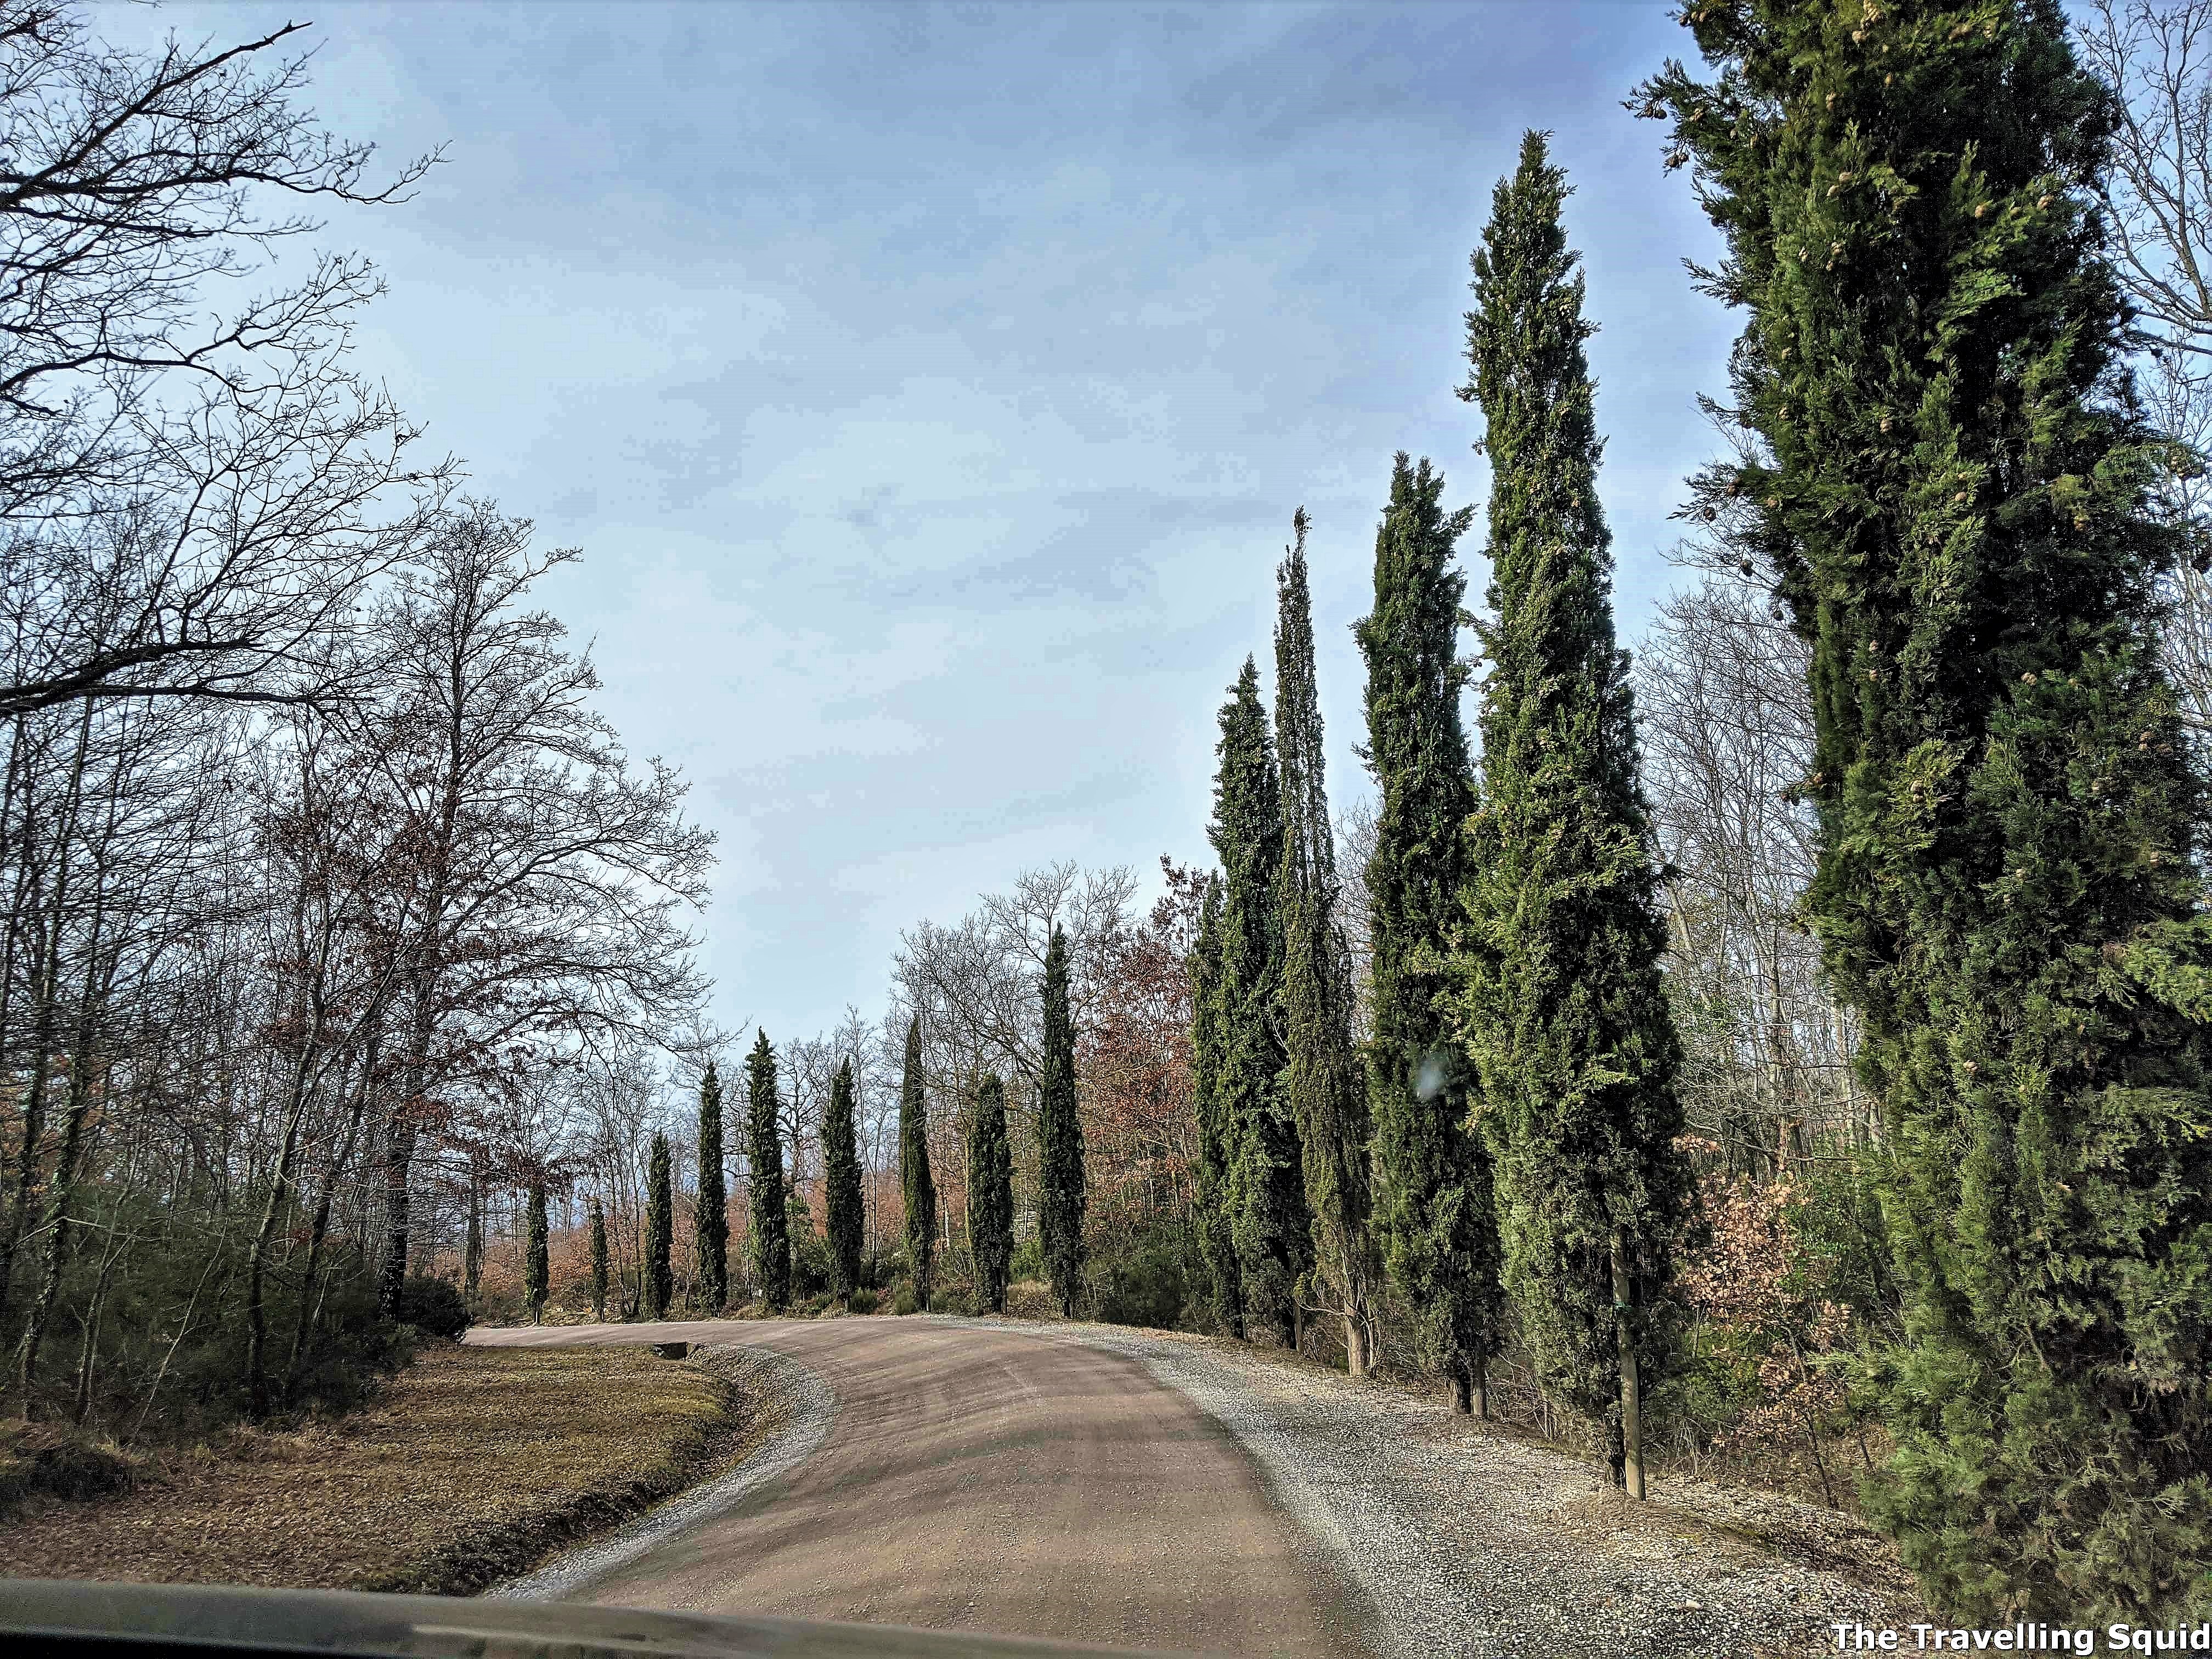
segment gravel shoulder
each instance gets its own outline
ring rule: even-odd
[[[1079,1342],[1127,1355],[1203,1406],[1249,1449],[1277,1498],[1373,1603],[1378,1640],[1395,1656],[1531,1656],[1652,1659],[1680,1655],[1807,1655],[1833,1652],[1832,1620],[1897,1627],[1926,1617],[1889,1545],[1847,1515],[1771,1493],[1696,1480],[1655,1477],[1650,1501],[1636,1504],[1607,1486],[1601,1467],[1497,1426],[1452,1416],[1439,1394],[1382,1381],[1358,1382],[1320,1365],[1203,1338],[1114,1327],[982,1319],[962,1323],[1028,1330],[1042,1340]]]

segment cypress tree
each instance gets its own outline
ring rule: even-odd
[[[1064,933],[1055,923],[1050,934],[1042,981],[1042,1060],[1038,1102],[1037,1127],[1040,1145],[1040,1234],[1044,1262],[1064,1317],[1073,1317],[1087,1256],[1084,1228],[1086,1202],[1083,1141],[1077,1107],[1073,1026],[1068,1000],[1067,954]]]
[[[1596,491],[1599,440],[1583,345],[1583,281],[1559,222],[1567,187],[1540,133],[1528,133],[1515,175],[1499,183],[1474,269],[1479,309],[1467,317],[1474,377],[1462,394],[1480,403],[1493,474],[1489,514],[1490,617],[1480,630],[1492,669],[1483,691],[1484,775],[1465,901],[1469,923],[1461,1019],[1478,1074],[1480,1112],[1496,1147],[1506,1281],[1542,1376],[1575,1410],[1609,1428],[1616,1480],[1642,1496],[1639,1393],[1654,1348],[1653,1316],[1692,1188],[1674,1140],[1683,1122],[1674,1080],[1680,1056],[1659,966],[1667,938],[1638,764],[1626,654],[1614,645],[1609,542]]]
[[[717,1067],[710,1059],[702,1079],[699,1105],[699,1189],[694,1208],[699,1303],[706,1311],[720,1312],[727,1297],[727,1219],[722,1103]]]
[[[1011,1156],[1001,1079],[994,1073],[986,1075],[979,1086],[969,1140],[969,1226],[981,1300],[988,1312],[1005,1313],[1012,1249],[1013,1206]]]
[[[1196,1187],[1196,1218],[1201,1255],[1207,1268],[1213,1314],[1222,1329],[1240,1340],[1245,1334],[1240,1273],[1229,1207],[1229,1177],[1232,1142],[1222,1084],[1224,1029],[1224,975],[1222,956],[1224,885],[1219,873],[1208,875],[1191,967],[1193,987],[1193,1083],[1200,1139]]]
[[[1862,1015],[1861,1073],[1882,1110],[1884,1211],[1905,1300],[1904,1332],[1876,1370],[1897,1453],[1867,1498],[1935,1604],[1962,1621],[2148,1622],[2212,1611],[2212,1125],[2204,1082],[2209,944],[2195,825],[2201,793],[2156,647],[2155,585],[2176,551],[2152,509],[2163,447],[2140,417],[2125,368],[2128,318],[2108,260],[2098,195],[2115,101],[2074,59],[2056,0],[1994,0],[1970,8],[1870,7],[1847,28],[1814,7],[1710,5],[1688,14],[1715,83],[1673,65],[1644,89],[1646,113],[1673,116],[1676,163],[1693,157],[1729,254],[1705,285],[1748,313],[1733,370],[1749,459],[1700,475],[1694,509],[1760,559],[1810,651],[1820,862],[1805,902],[1833,981]]]
[[[1416,471],[1399,453],[1375,551],[1373,611],[1356,627],[1366,667],[1367,757],[1381,793],[1375,848],[1367,866],[1373,1001],[1367,1080],[1374,1125],[1375,1218],[1388,1273],[1413,1313],[1423,1355],[1446,1375],[1455,1411],[1487,1413],[1487,1360],[1496,1352],[1503,1299],[1490,1158],[1471,1121],[1468,1068],[1446,1027],[1444,961],[1468,872],[1462,828],[1476,805],[1473,769],[1459,707],[1469,666],[1456,653],[1465,579],[1453,566],[1456,542],[1473,521],[1473,508],[1443,512],[1443,479],[1424,458]]]
[[[591,1290],[594,1322],[604,1322],[610,1283],[610,1260],[604,1211],[599,1199],[592,1197],[589,1208]]]
[[[660,1319],[672,1310],[672,1201],[670,1145],[665,1133],[656,1131],[650,1146],[647,1186],[647,1237],[643,1282],[646,1319]]]
[[[861,1173],[857,1147],[854,1085],[849,1058],[842,1061],[833,1079],[828,1109],[822,1128],[826,1190],[826,1222],[834,1292],[842,1301],[849,1300],[859,1283],[863,1235]]]
[[[751,1210],[751,1266],[762,1297],[770,1312],[781,1312],[789,1301],[792,1265],[779,1113],[779,1091],[776,1060],[763,1029],[759,1030],[747,1061],[748,1104],[748,1150]]]
[[[1282,801],[1268,719],[1259,697],[1255,665],[1249,656],[1222,711],[1213,822],[1209,833],[1223,866],[1219,1005],[1219,1068],[1215,1087],[1228,1163],[1224,1192],[1247,1334],[1255,1327],[1294,1347],[1303,1328],[1295,1288],[1310,1265],[1310,1231],[1297,1124],[1283,1091],[1284,1050],[1278,1006],[1285,954],[1277,887],[1285,845]]]
[[[919,1018],[911,1018],[904,1049],[900,1114],[901,1175],[905,1210],[904,1237],[918,1308],[927,1311],[932,1287],[936,1224],[936,1194],[929,1161]]]
[[[525,1299],[533,1324],[539,1322],[548,1297],[550,1273],[546,1194],[543,1179],[532,1181],[529,1193],[526,1222],[526,1248],[525,1268]]]
[[[1334,917],[1339,885],[1325,782],[1324,733],[1318,702],[1305,541],[1309,521],[1302,507],[1294,514],[1295,541],[1278,574],[1276,730],[1285,834],[1279,903],[1284,940],[1284,974],[1279,996],[1285,1052],[1283,1090],[1297,1127],[1304,1189],[1313,1224],[1315,1267],[1344,1322],[1348,1370],[1356,1377],[1370,1370],[1371,1302],[1376,1271],[1370,1231],[1369,1119],[1366,1086],[1352,1036],[1352,971],[1348,945]]]

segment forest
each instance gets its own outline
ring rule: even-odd
[[[333,201],[399,211],[436,155],[392,167],[315,127],[293,26],[225,51],[118,52],[67,5],[0,4],[0,1381],[9,1413],[128,1442],[353,1405],[415,1349],[477,1322],[1003,1312],[1195,1331],[1433,1385],[1455,1408],[1589,1451],[1633,1497],[1678,1471],[1765,1483],[1862,1512],[1893,1535],[1933,1605],[1986,1620],[2212,1611],[2212,1194],[2205,734],[2212,729],[2212,4],[2206,0],[1691,0],[1689,54],[1629,94],[1727,249],[1686,277],[1742,319],[1727,387],[1695,388],[1723,452],[1683,487],[1679,581],[1630,652],[1616,636],[1601,412],[1583,348],[1607,312],[1575,254],[1572,184],[1534,131],[1490,200],[1454,382],[1489,471],[1486,500],[1459,508],[1429,459],[1376,457],[1371,610],[1316,617],[1307,548],[1350,535],[1289,514],[1273,637],[1223,670],[1211,823],[1161,826],[1159,872],[1048,863],[902,933],[881,1004],[816,1034],[719,1030],[697,957],[716,854],[673,768],[632,755],[594,705],[598,673],[534,589],[578,553],[480,495],[349,356],[381,279],[364,259],[318,255],[289,286],[211,320],[204,296]],[[1314,636],[1345,626],[1360,646],[1366,782],[1328,793]]]

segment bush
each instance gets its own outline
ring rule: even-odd
[[[1181,1328],[1193,1291],[1188,1270],[1184,1240],[1171,1232],[1159,1231],[1139,1236],[1133,1249],[1100,1263],[1092,1280],[1097,1317],[1103,1322],[1163,1329]]]
[[[941,1287],[933,1291],[930,1304],[930,1311],[935,1313],[971,1316],[975,1312],[975,1302],[969,1290],[963,1287]]]
[[[471,1322],[459,1291],[451,1281],[440,1278],[416,1274],[404,1280],[395,1310],[395,1318],[433,1338],[451,1340],[459,1340]]]
[[[865,1288],[857,1288],[847,1303],[848,1310],[854,1315],[871,1315],[876,1312],[879,1304],[878,1297],[874,1291]]]
[[[47,1425],[24,1425],[0,1437],[0,1513],[8,1510],[21,1499],[36,1494],[77,1500],[130,1491],[135,1484],[135,1468],[123,1458],[88,1441],[82,1434]]]
[[[1009,1282],[1026,1279],[1041,1279],[1045,1277],[1041,1241],[1037,1237],[1033,1237],[1017,1246],[1012,1255],[1009,1270]]]
[[[900,1316],[911,1315],[921,1310],[911,1279],[902,1278],[893,1285],[891,1309],[892,1314]]]
[[[832,1254],[827,1239],[804,1221],[793,1237],[792,1296],[797,1303],[830,1293],[834,1281]]]

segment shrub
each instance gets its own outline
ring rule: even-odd
[[[921,1310],[913,1283],[910,1279],[902,1278],[896,1281],[892,1288],[891,1310],[893,1314],[902,1316],[918,1313]]]
[[[1108,1322],[1165,1329],[1180,1328],[1194,1291],[1188,1269],[1184,1240],[1170,1233],[1157,1232],[1139,1237],[1134,1249],[1101,1263],[1092,1280],[1097,1317]]]
[[[941,1287],[933,1291],[929,1310],[934,1313],[973,1316],[976,1310],[973,1296],[966,1287]]]
[[[834,1265],[829,1241],[804,1221],[793,1235],[792,1289],[793,1298],[803,1301],[827,1295],[833,1289]]]
[[[416,1274],[404,1280],[394,1315],[401,1323],[411,1326],[429,1337],[448,1340],[458,1340],[468,1328],[471,1321],[459,1289],[446,1279]]]
[[[848,1310],[855,1315],[871,1315],[876,1312],[879,1304],[878,1297],[874,1291],[867,1288],[860,1288],[855,1290],[847,1303]]]
[[[1035,1236],[1018,1244],[1012,1256],[1009,1267],[1009,1281],[1043,1279],[1044,1273],[1041,1241]]]

